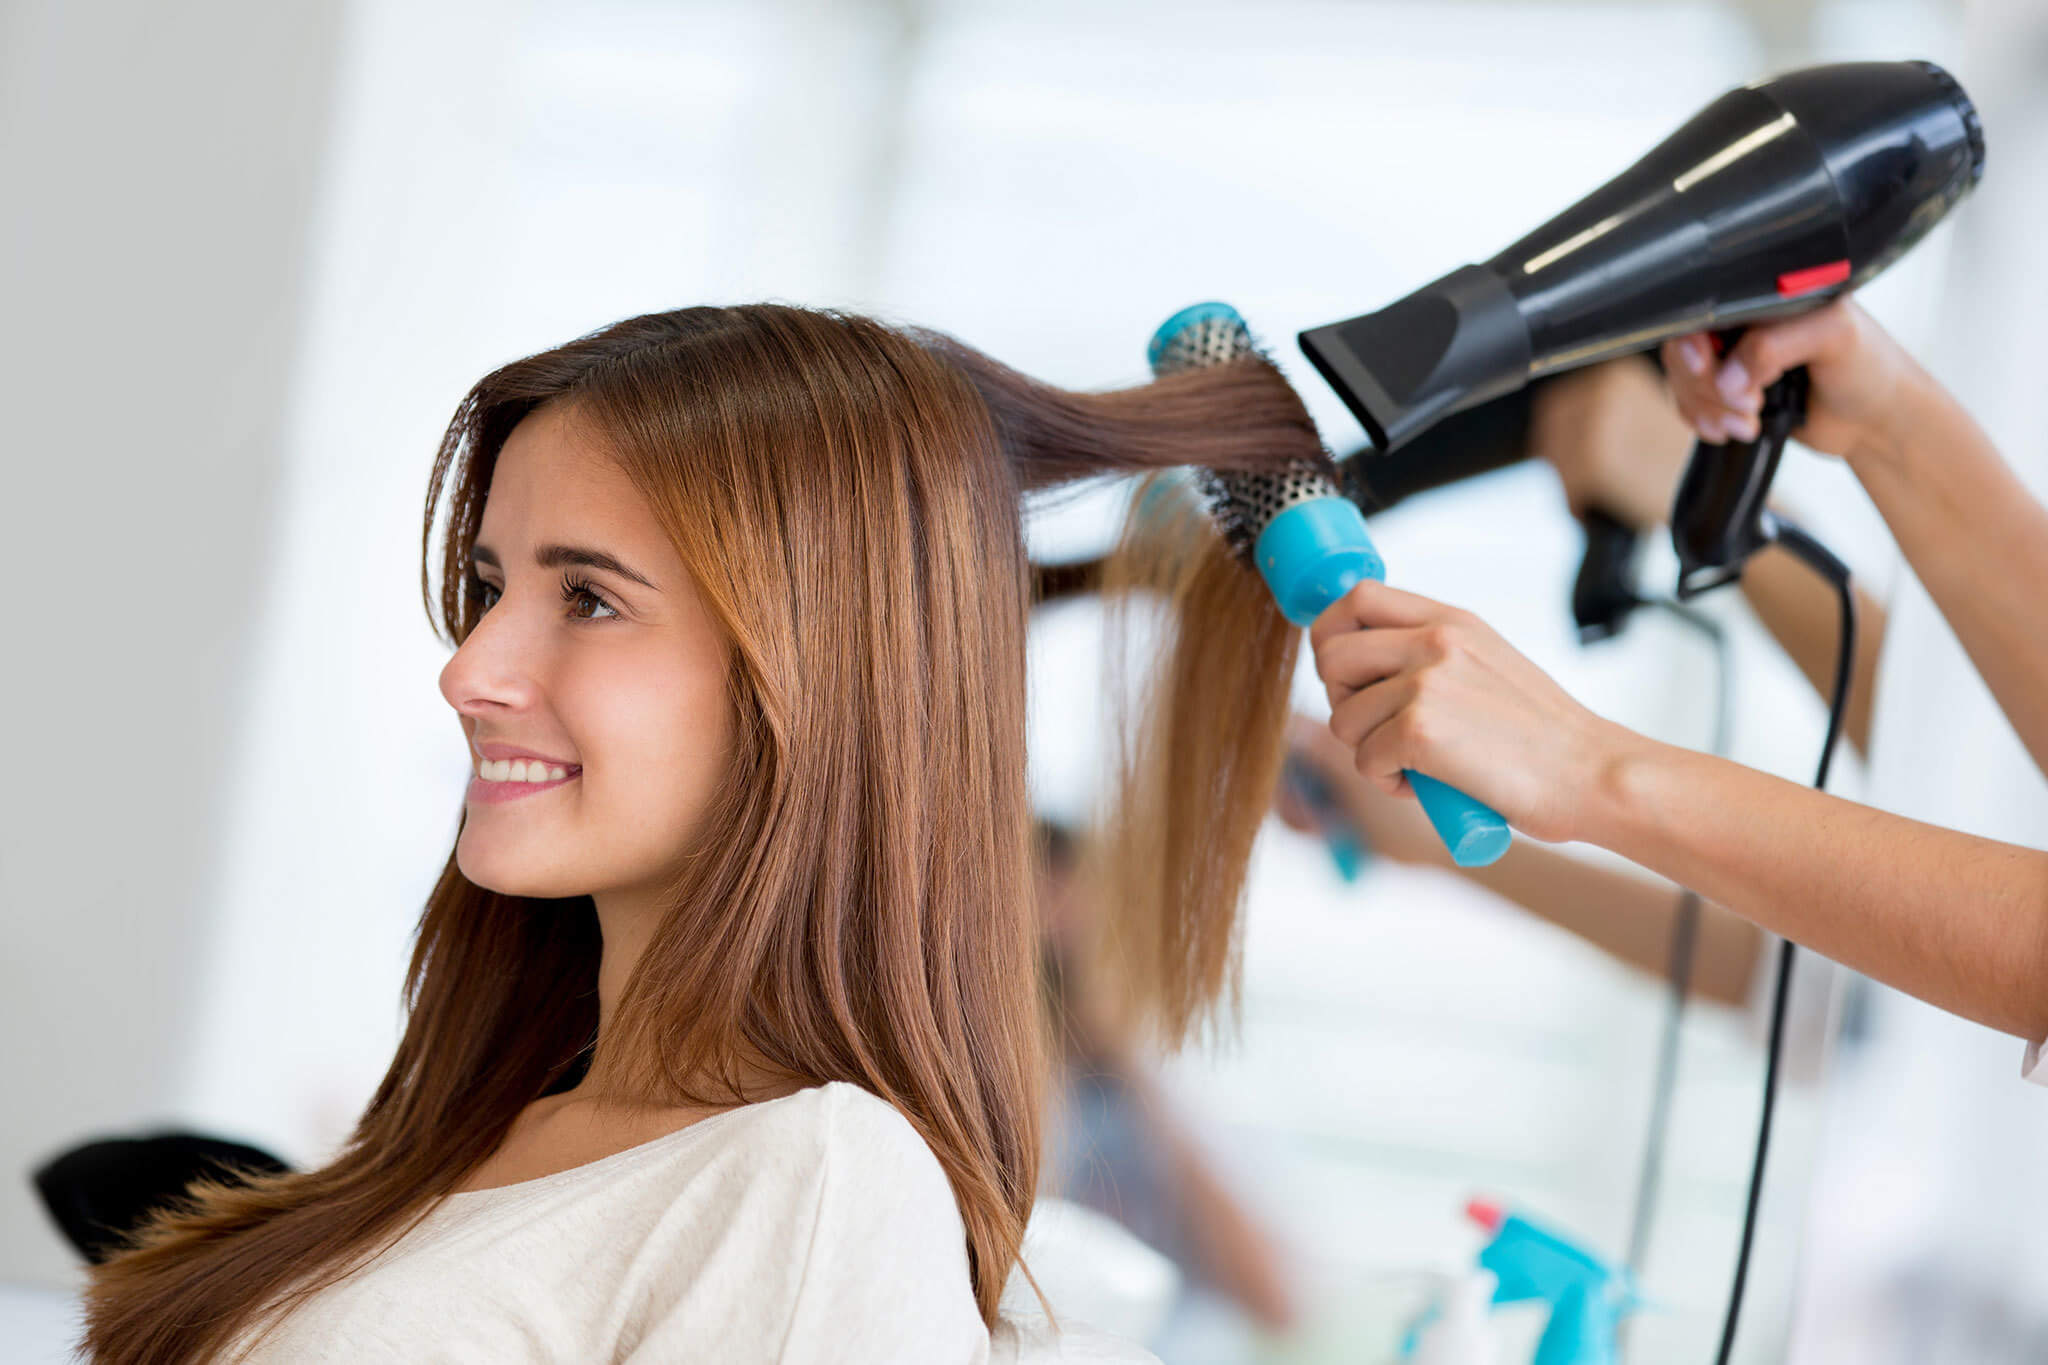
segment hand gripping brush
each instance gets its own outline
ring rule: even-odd
[[[1344,497],[1321,470],[1306,462],[1276,475],[1202,470],[1200,480],[1211,514],[1226,537],[1260,571],[1283,615],[1296,626],[1307,626],[1354,585],[1367,578],[1384,582],[1385,568],[1356,506]],[[1148,348],[1148,359],[1157,377],[1258,353],[1247,324],[1229,304],[1209,302],[1182,309],[1159,327]],[[1508,849],[1513,835],[1504,819],[1488,806],[1439,781],[1412,770],[1405,774],[1429,819],[1459,866],[1491,865]]]

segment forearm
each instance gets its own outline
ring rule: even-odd
[[[1741,582],[1744,595],[1756,616],[1824,700],[1835,686],[1839,610],[1834,589],[1808,566],[1780,547],[1769,547],[1755,556],[1745,568]],[[1859,587],[1853,587],[1857,603],[1857,649],[1848,708],[1844,717],[1845,735],[1860,754],[1867,754],[1876,687],[1876,668],[1887,620],[1883,606]]]
[[[1835,798],[1720,759],[1630,736],[1608,765],[1598,793],[1588,802],[1578,835],[1686,885],[1764,927],[1939,1007],[2025,1038],[2048,1034],[2048,854],[1932,826]]]
[[[1680,890],[1671,884],[1588,862],[1535,843],[1520,841],[1490,867],[1461,869],[1467,878],[1638,969],[1661,978],[1668,975]],[[1703,997],[1738,1006],[1745,1004],[1763,940],[1754,925],[1711,904],[1703,905],[1693,957],[1691,988]]]
[[[2048,576],[2048,514],[2003,461],[1985,433],[1951,397],[1930,382],[1912,393],[1892,444],[1852,454],[1851,463],[1919,577],[2039,767],[2048,773]]]

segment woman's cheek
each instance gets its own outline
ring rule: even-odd
[[[646,656],[615,668],[603,687],[592,687],[578,701],[590,737],[585,767],[593,778],[590,795],[612,805],[631,807],[633,824],[651,817],[659,828],[673,829],[678,821],[690,822],[709,799],[725,771],[733,725],[723,666],[709,667],[669,650],[648,650]]]

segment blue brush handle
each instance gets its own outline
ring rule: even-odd
[[[1298,626],[1309,626],[1325,608],[1366,577],[1384,582],[1384,567],[1356,506],[1331,490],[1330,495],[1297,502],[1272,517],[1253,546],[1254,560],[1287,620]],[[1159,375],[1255,352],[1255,344],[1241,316],[1228,304],[1207,301],[1181,310],[1159,327],[1147,349],[1148,362]],[[1505,820],[1489,807],[1440,782],[1411,770],[1405,774],[1429,818],[1459,867],[1484,866],[1498,860],[1513,839]]]
[[[1283,614],[1296,626],[1309,626],[1329,605],[1365,578],[1384,581],[1385,569],[1355,504],[1334,495],[1298,503],[1279,513],[1254,542],[1254,559]],[[1405,774],[1425,812],[1458,867],[1486,866],[1500,859],[1512,842],[1511,830],[1500,813],[1460,791],[1422,773],[1409,770]]]

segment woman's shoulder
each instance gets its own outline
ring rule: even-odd
[[[885,1277],[898,1293],[920,1298],[932,1311],[941,1299],[979,1328],[966,1257],[965,1230],[952,1187],[936,1155],[904,1114],[875,1094],[851,1083],[835,1082],[810,1088],[761,1105],[730,1135],[735,1146],[747,1149],[748,1177],[783,1191],[794,1223],[803,1227],[805,1295],[815,1303],[832,1303],[876,1291],[877,1277]]]
[[[657,1184],[669,1186],[658,1234],[733,1248],[751,1244],[778,1261],[790,1260],[790,1248],[829,1249],[835,1263],[847,1246],[860,1242],[874,1249],[930,1246],[943,1258],[959,1257],[964,1286],[964,1227],[948,1180],[937,1158],[906,1117],[886,1101],[853,1084],[834,1081],[731,1109],[695,1125],[696,1138],[679,1139],[674,1158],[659,1161],[647,1176],[649,1187],[637,1198],[645,1205]]]
[[[831,1081],[797,1089],[773,1099],[761,1100],[726,1112],[756,1134],[771,1132],[827,1143],[837,1142],[889,1144],[909,1139],[921,1142],[913,1125],[895,1106],[859,1085],[844,1081]]]
[[[856,1084],[835,1080],[731,1112],[735,1138],[756,1154],[772,1151],[817,1162],[826,1167],[873,1173],[879,1178],[900,1178],[923,1173],[938,1179],[941,1188],[947,1188],[938,1158],[908,1118],[894,1105]]]

